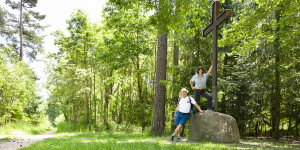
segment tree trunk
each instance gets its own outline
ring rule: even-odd
[[[72,112],[73,116],[74,121],[73,119],[75,126],[76,127],[78,119],[78,113],[77,100],[74,95],[75,95],[76,91],[77,93],[77,89],[75,83],[76,82],[73,82],[73,87],[75,87],[73,92],[72,95],[72,99],[73,109],[73,114]],[[72,76],[72,81],[75,81],[74,78],[74,76]],[[77,65],[76,66],[77,68]]]
[[[136,73],[137,79],[138,93],[139,103],[140,103],[139,105],[141,109],[139,110],[141,110],[140,115],[142,131],[143,133],[145,128],[144,109],[143,106],[144,101],[143,103],[142,90],[142,83],[141,74],[139,68],[140,70],[140,61],[139,54],[136,58],[135,67],[136,65],[137,75]],[[136,40],[137,48],[138,52],[140,50],[139,45],[139,30],[137,30],[136,33]]]
[[[104,99],[105,97],[104,108],[104,115],[105,113],[104,118],[104,124],[106,127],[106,129],[109,129],[108,121],[107,120],[109,116],[108,117],[108,112],[109,102],[110,96],[112,92],[113,83],[112,85],[112,83],[108,83],[110,84],[106,85],[105,90],[105,94]],[[108,71],[108,77],[111,77],[112,75],[112,71],[110,71],[112,70]]]
[[[96,89],[96,85],[95,87],[96,83],[96,76],[95,65],[94,67],[94,71],[93,69],[94,75],[94,85],[93,83],[94,89],[93,87],[94,91],[94,97],[93,95],[94,104],[94,125],[96,125],[97,121],[96,115],[97,107],[96,103],[97,105],[96,100],[96,94],[95,93]]]
[[[89,100],[89,96],[88,92],[89,92],[86,88],[90,87],[88,86],[89,82],[88,83],[89,78],[88,80],[88,75],[86,75],[85,87],[85,91],[86,107],[86,112],[87,110],[86,114],[87,112],[86,117],[87,117],[86,120],[86,125],[89,126],[90,114],[90,107]],[[87,64],[87,53],[86,48],[86,44],[85,42],[83,46],[84,50],[84,59],[85,67],[85,71],[88,71]]]
[[[126,98],[126,96],[124,90],[122,89],[121,104],[121,106],[119,114],[119,119],[118,124],[122,124],[124,120],[124,98]]]
[[[179,41],[175,40],[174,44],[173,57],[173,66],[178,66],[179,62],[178,64],[179,60],[178,62],[179,58],[179,47],[176,43]],[[175,101],[178,99],[178,90],[177,92],[175,87],[174,89],[175,86],[173,86],[172,87],[172,100]],[[173,112],[171,112],[172,117],[171,126],[171,131],[174,131],[176,127],[173,123],[175,120],[174,115],[175,111]],[[176,81],[173,77],[173,84],[174,85],[175,85]],[[175,37],[177,37],[177,33],[175,30],[174,35],[175,33]],[[174,78],[175,77],[175,71],[174,73],[173,71],[173,75]]]
[[[109,93],[107,90],[108,90],[106,86],[106,90],[105,95],[104,98],[105,96],[104,107],[104,119],[103,117],[104,121],[104,124],[107,128],[108,124],[107,120],[108,118],[108,110],[109,96],[108,92]]]
[[[178,64],[179,56],[179,45],[176,44],[177,41],[175,41],[174,44],[173,59],[173,64],[174,66],[178,66],[179,62]],[[177,33],[175,30],[175,37],[177,37]]]
[[[20,57],[20,61],[22,61],[23,57],[23,27],[22,14],[23,4],[23,0],[21,0],[20,3],[20,25],[19,23],[20,29],[20,55],[19,53]]]
[[[70,121],[69,120],[68,117],[65,110],[64,112],[63,110],[63,114],[65,118],[66,122]]]
[[[200,66],[200,38],[198,37],[202,37],[201,34],[200,35],[198,31],[198,36],[196,37],[197,39],[197,51],[196,56],[197,54],[196,58],[197,60],[196,61],[198,66]]]
[[[155,94],[154,100],[153,111],[152,127],[151,132],[156,135],[165,133],[164,132],[165,122],[165,97],[166,89],[165,85],[161,83],[161,80],[166,80],[166,76],[167,58],[167,33],[164,33],[159,37],[158,42],[157,61],[156,73]]]
[[[299,133],[298,128],[299,121],[300,119],[297,119],[295,124],[296,130],[296,136],[299,137]]]
[[[275,33],[275,56],[275,77],[275,104],[274,108],[275,112],[275,132],[274,138],[277,139],[279,139],[280,135],[279,124],[280,126],[280,103],[281,99],[280,86],[280,51],[279,34],[280,27],[279,26],[280,14],[280,10],[276,10],[275,14],[276,20],[277,25]]]
[[[89,95],[87,90],[85,90],[86,105],[86,112],[87,110],[86,118],[87,116],[86,121],[86,125],[89,126],[90,114],[90,106],[89,99]],[[89,84],[87,83],[86,83],[86,87],[89,87],[87,85]],[[89,82],[87,81],[85,82]]]
[[[125,114],[124,109],[124,99],[126,99],[126,92],[124,88],[120,88],[122,89],[121,92],[121,103],[119,115],[118,124],[122,124],[124,120],[124,112]],[[121,85],[124,86],[125,84],[123,80],[122,79]],[[124,72],[123,74],[126,75],[126,69],[125,67]]]
[[[136,61],[137,69],[137,78],[138,82],[137,80],[138,88],[138,96],[140,104],[140,106],[144,106],[143,105],[144,101],[143,103],[142,92],[142,87],[141,78],[141,74],[139,70],[140,69],[139,58],[137,55],[137,63]],[[141,122],[142,132],[144,132],[145,126],[144,112],[144,108],[142,107],[141,107],[140,118],[141,118]]]
[[[288,134],[289,136],[292,132],[291,133],[292,127],[291,129],[292,126],[291,121],[291,117],[289,115],[288,120]]]
[[[255,136],[258,136],[258,129],[259,127],[258,120],[256,120],[255,131]]]

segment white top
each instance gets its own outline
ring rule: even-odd
[[[191,96],[189,101],[189,97],[190,96],[186,96],[184,99],[182,96],[178,103],[179,107],[178,106],[178,111],[182,113],[189,113],[191,108],[191,103],[194,104],[196,103],[196,102]],[[190,103],[190,99],[191,101]]]

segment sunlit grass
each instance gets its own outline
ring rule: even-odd
[[[41,142],[32,145],[23,149],[29,149],[27,150],[36,149],[79,149],[77,150],[86,149],[103,149],[107,150],[136,149],[154,150],[158,149],[175,150],[187,149],[191,150],[196,149],[235,149],[300,149],[299,145],[291,145],[287,143],[283,143],[271,141],[264,141],[256,140],[255,142],[247,139],[245,140],[241,140],[242,143],[234,143],[230,144],[226,143],[214,143],[209,141],[198,139],[189,139],[182,142],[169,142],[169,136],[152,136],[147,133],[123,133],[119,132],[115,133],[111,132],[102,132],[100,133],[62,133],[56,134],[54,138],[47,139]]]
[[[118,133],[105,132],[101,133],[76,133],[78,134],[73,133],[69,134],[70,133],[66,133],[56,134],[55,138],[47,139],[45,141],[32,145],[26,149],[112,149],[116,150],[121,149],[177,149],[197,149],[201,148],[218,149],[220,148],[229,149],[224,146],[219,144],[206,143],[204,144],[188,143],[180,142],[182,143],[174,142],[170,142],[169,137],[165,136],[155,137],[156,136],[151,136],[146,133]]]
[[[33,125],[28,123],[26,123],[22,121],[9,123],[5,125],[0,127],[0,135],[11,134],[17,133],[26,134],[31,134],[35,135],[36,134],[40,134],[46,131],[48,131],[53,130],[53,129],[50,124],[46,119],[45,121],[44,121],[37,125]]]

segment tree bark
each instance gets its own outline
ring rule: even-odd
[[[279,124],[280,126],[280,107],[281,95],[280,90],[281,92],[280,85],[280,53],[279,34],[280,27],[279,26],[280,14],[280,10],[276,10],[275,15],[277,27],[276,26],[275,37],[275,56],[275,77],[275,104],[274,108],[275,112],[275,133],[274,137],[275,139],[279,139],[280,135]]]
[[[178,59],[179,61],[179,45],[175,44],[177,43],[176,39],[174,43],[173,58],[173,66],[178,66],[179,62]],[[175,101],[178,99],[178,90],[177,92],[173,85],[172,88],[172,100]],[[176,127],[176,126],[172,123],[171,124],[171,131],[174,131]],[[173,122],[175,121],[174,115],[175,111],[171,113],[172,117],[172,122]],[[175,85],[176,81],[173,77],[173,84],[174,85]],[[175,33],[175,37],[177,37],[177,33],[175,30],[174,35]],[[173,75],[174,78],[175,77],[175,71],[174,73],[173,71]]]
[[[122,89],[121,104],[121,106],[119,114],[119,119],[118,124],[122,124],[124,120],[124,98],[126,98],[126,96],[124,90]]]
[[[258,131],[259,127],[258,120],[256,120],[255,131],[255,136],[258,136]]]
[[[87,110],[86,114],[87,112],[86,116],[87,118],[86,117],[86,122],[87,126],[89,126],[90,114],[90,109],[89,96],[88,92],[90,92],[86,89],[85,90],[86,107],[86,112]],[[84,43],[84,57],[85,67],[85,71],[88,71],[87,64],[87,56],[86,43]],[[88,80],[88,75],[86,75],[85,88],[88,88],[89,86],[89,81],[88,83],[89,78]]]
[[[178,66],[179,62],[178,64],[179,56],[179,45],[175,44],[178,42],[176,40],[174,43],[173,59],[173,64],[174,66]],[[175,35],[177,38],[177,33],[175,30]]]
[[[73,119],[75,126],[76,127],[78,120],[78,113],[77,100],[75,96],[75,94],[77,91],[77,89],[75,83],[73,82],[72,84],[74,85],[72,86],[76,88],[73,89],[72,98],[71,96],[73,107],[73,112],[70,114],[73,114],[73,117],[74,121]],[[75,81],[74,76],[72,76],[72,81],[74,81]],[[77,65],[76,66],[77,68]]]
[[[137,56],[137,71],[138,69],[137,75],[138,93],[138,99],[139,97],[140,106],[143,106],[144,101],[143,103],[142,92],[142,88],[141,77],[141,73],[139,71],[140,67],[139,60],[139,56]],[[145,122],[144,115],[144,111],[143,107],[141,107],[140,118],[141,118],[141,122],[142,132],[144,132],[145,128]]]
[[[120,88],[122,89],[121,92],[121,103],[119,115],[118,124],[122,124],[124,120],[124,113],[125,115],[124,108],[124,99],[126,99],[126,92],[124,88]],[[126,69],[125,67],[123,75],[124,73],[124,75],[128,74],[126,73]],[[125,84],[123,80],[122,81],[121,83],[123,87]]]
[[[106,127],[106,129],[109,129],[108,121],[107,121],[109,116],[108,115],[108,109],[110,96],[112,93],[112,89],[113,85],[112,83],[108,83],[110,84],[106,85],[105,90],[105,94],[104,99],[105,97],[104,106],[104,115],[105,113],[104,118],[104,124]],[[110,69],[108,72],[108,77],[111,77],[112,76],[112,72]]]
[[[165,85],[161,83],[161,80],[166,80],[166,76],[167,58],[167,33],[164,33],[159,37],[158,42],[157,60],[156,75],[156,82],[154,102],[153,112],[152,127],[151,132],[156,135],[165,133],[164,132],[165,122],[165,97],[166,89]]]
[[[297,119],[295,124],[296,130],[296,136],[299,137],[299,133],[298,128],[299,121],[300,119]]]
[[[196,61],[198,66],[200,66],[200,38],[198,37],[201,37],[201,33],[200,35],[198,31],[198,34],[196,38],[197,38],[197,51],[196,56],[197,54],[196,58],[197,60]]]
[[[23,4],[23,0],[21,0],[20,3],[20,26],[19,24],[20,28],[20,55],[19,53],[20,57],[20,61],[22,61],[23,57],[23,27],[22,14]]]
[[[95,94],[96,90],[96,76],[95,65],[94,67],[94,71],[93,69],[94,75],[94,85],[93,83],[94,89],[93,87],[94,91],[94,97],[93,95],[94,104],[94,125],[96,125],[97,121],[96,113],[97,109],[97,106],[96,103],[97,105],[96,100],[96,92]]]

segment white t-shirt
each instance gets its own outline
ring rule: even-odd
[[[178,111],[182,113],[189,113],[191,108],[191,103],[193,104],[197,103],[196,102],[191,96],[189,100],[189,96],[186,96],[184,99],[182,96],[178,103],[179,107],[178,106]]]

